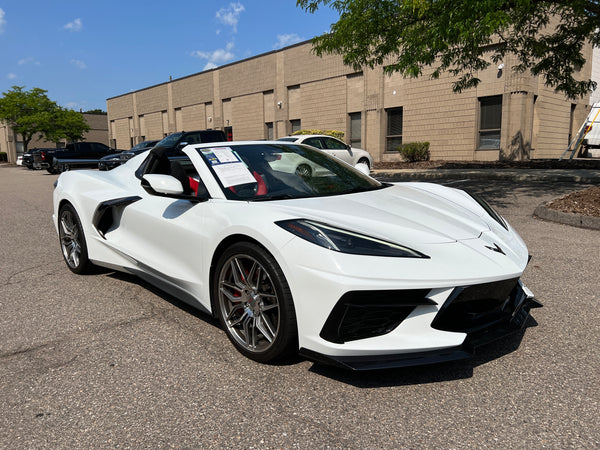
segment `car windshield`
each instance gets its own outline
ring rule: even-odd
[[[183,132],[178,132],[170,135],[164,138],[156,144],[157,147],[166,146],[173,146],[177,143],[178,139],[182,136]]]
[[[257,201],[315,197],[361,192],[377,189],[387,186],[363,174],[334,157],[307,146],[287,143],[255,143],[226,146],[205,147],[197,149],[221,186],[227,198],[233,200],[248,200]]]
[[[155,141],[143,141],[132,147],[130,150],[133,151],[140,149],[149,147]]]

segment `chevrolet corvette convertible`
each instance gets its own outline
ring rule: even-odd
[[[109,172],[81,170],[62,173],[55,185],[53,218],[65,262],[72,272],[81,274],[100,266],[133,274],[218,319],[235,349],[255,361],[270,363],[298,353],[311,360],[357,370],[407,366],[469,358],[476,347],[524,328],[531,308],[541,306],[520,280],[530,258],[525,244],[514,229],[482,199],[460,190],[429,183],[381,183],[334,157],[312,147],[283,142],[228,142],[186,146],[176,157],[155,149],[141,154]],[[310,174],[297,170],[299,159],[318,169]]]

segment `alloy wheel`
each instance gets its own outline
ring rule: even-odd
[[[77,220],[73,212],[69,208],[62,211],[60,218],[60,225],[59,230],[61,246],[65,260],[71,269],[78,269],[81,264],[81,256],[82,252],[81,237],[82,234]]]
[[[280,303],[273,280],[267,269],[258,261],[249,255],[237,254],[229,258],[221,267],[218,280],[218,300],[223,322],[227,328],[228,333],[237,344],[247,351],[253,353],[262,353],[268,350],[275,342],[278,336],[280,321]]]

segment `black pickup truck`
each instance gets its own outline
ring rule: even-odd
[[[75,167],[97,167],[98,160],[106,155],[119,152],[121,150],[114,150],[104,144],[96,142],[79,142],[68,144],[64,149],[45,149],[41,152],[34,154],[33,168],[45,169],[51,173],[56,173],[65,171]]]

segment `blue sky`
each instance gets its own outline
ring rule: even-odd
[[[0,92],[5,92],[13,86],[37,87],[47,90],[50,98],[63,106],[78,110],[106,109],[106,99],[118,95],[167,81],[171,75],[175,79],[240,60],[312,38],[329,30],[330,25],[337,20],[337,15],[326,7],[311,15],[296,6],[296,0],[184,1],[159,2],[130,0],[76,1],[0,0]]]

